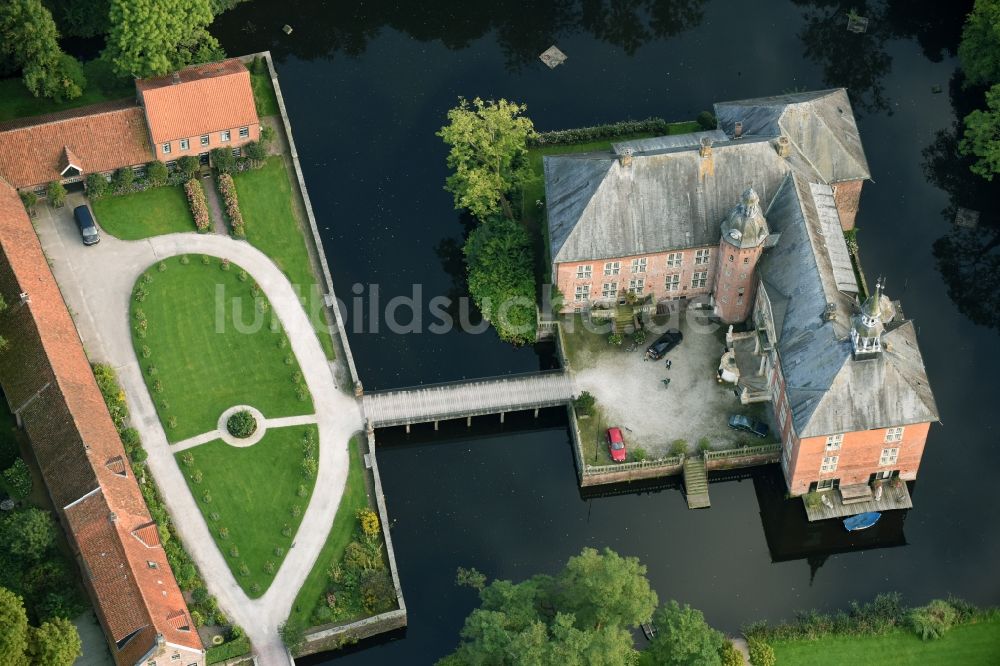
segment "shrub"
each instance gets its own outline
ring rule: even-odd
[[[726,639],[719,650],[719,655],[721,662],[721,666],[744,666],[743,656],[730,640]]]
[[[142,463],[148,458],[148,454],[145,449],[140,447],[140,448],[135,449],[131,455],[131,458],[134,463]]]
[[[99,199],[107,194],[109,187],[109,183],[103,175],[99,173],[91,173],[86,178],[86,192],[91,199]]]
[[[231,557],[235,558],[239,557],[239,551],[238,547],[234,545],[229,549],[229,553]]]
[[[197,230],[201,233],[209,232],[211,224],[206,197],[203,187],[199,181],[195,179],[191,179],[186,182],[184,186],[188,201]]]
[[[633,340],[636,345],[642,345],[646,340],[646,331],[640,328],[635,331],[632,336]]]
[[[748,647],[752,666],[776,666],[776,659],[773,648],[767,643],[760,639],[752,638],[748,640]]]
[[[632,457],[634,461],[643,461],[647,459],[647,453],[644,448],[638,447],[632,448]]]
[[[369,613],[376,614],[390,610],[396,606],[395,592],[387,571],[368,571],[363,574],[360,589],[361,596],[364,607]]]
[[[150,184],[155,187],[163,186],[167,183],[169,176],[169,170],[163,162],[158,160],[150,161],[146,166],[146,176]]]
[[[218,532],[221,539],[226,540],[229,538],[230,534],[229,529],[224,526],[219,528]]]
[[[32,191],[20,192],[20,197],[25,208],[28,212],[33,214],[33,208],[36,204],[38,199],[37,195]]]
[[[260,142],[251,141],[242,147],[243,153],[249,160],[257,162],[264,161],[267,157],[267,148]]]
[[[67,192],[64,186],[58,181],[53,181],[48,185],[47,194],[49,204],[55,208],[59,208],[64,205]]]
[[[284,556],[285,552],[284,548],[278,546],[274,548],[273,552],[275,556],[276,557],[280,558]]]
[[[189,265],[191,260],[189,255],[182,255],[179,259],[179,263],[182,265]]]
[[[286,524],[283,525],[281,532],[284,537],[291,537],[292,533],[292,529],[290,525],[286,523]]]
[[[593,415],[596,400],[592,394],[587,391],[582,391],[580,395],[573,399],[573,404],[574,408],[578,414],[587,415]]]
[[[219,172],[229,174],[236,170],[236,158],[234,157],[230,148],[220,148],[212,149],[210,155],[211,165]]]
[[[670,451],[671,455],[678,456],[686,453],[688,445],[687,441],[683,439],[676,439],[671,444]]]
[[[183,176],[187,180],[195,179],[200,169],[200,163],[197,157],[191,156],[183,156],[177,160],[177,169]]]
[[[250,576],[250,570],[245,562],[241,562],[239,566],[239,574],[244,577]]]
[[[312,479],[316,476],[318,468],[318,464],[315,458],[304,458],[301,465],[303,476],[308,479]]]
[[[209,504],[213,501],[212,498],[210,491],[206,490],[205,490],[202,495],[202,500],[204,503]]]
[[[157,268],[159,272],[164,272],[168,269],[166,263],[161,261],[158,265]]]
[[[708,437],[703,437],[698,440],[697,446],[699,451],[704,452],[711,450],[711,443]]]
[[[275,563],[271,560],[265,561],[264,569],[267,574],[273,574],[276,568]]]
[[[192,481],[196,484],[202,483],[203,479],[203,473],[199,470],[194,470],[191,475]]]
[[[152,352],[149,346],[144,344],[141,348],[141,352],[140,352],[143,358],[148,358],[150,357]]]
[[[285,646],[294,653],[302,644],[304,637],[304,627],[298,621],[292,620],[279,626],[279,633]]]
[[[623,342],[624,338],[622,334],[614,332],[608,335],[607,341],[609,345],[618,345],[620,346]]]
[[[708,131],[716,129],[718,124],[715,116],[710,111],[703,111],[697,116],[696,121],[702,130]]]
[[[209,517],[213,522],[217,522],[220,520],[221,516],[218,512],[210,512]]]
[[[264,125],[261,127],[260,134],[259,143],[262,147],[265,153],[268,151],[276,136],[275,130],[270,125]]]
[[[23,499],[30,493],[32,486],[32,481],[29,468],[23,459],[19,458],[14,461],[13,465],[4,471],[2,475],[11,492],[11,495],[17,499]]]
[[[235,185],[232,176],[227,172],[220,172],[217,177],[217,186],[222,197],[228,220],[229,219],[232,235],[237,238],[246,238],[245,226],[239,206]]]
[[[301,484],[298,486],[297,497],[306,497],[308,494],[308,488],[305,484]]]
[[[207,255],[202,255],[201,259],[202,265],[209,265],[211,261],[210,257]]]
[[[230,260],[225,258],[221,260],[220,265],[221,270],[225,271],[229,271],[230,269]]]
[[[254,417],[249,411],[242,410],[235,413],[228,418],[226,426],[229,433],[233,436],[239,438],[246,438],[251,436],[257,430],[257,423]]]
[[[366,507],[358,510],[356,515],[363,533],[367,538],[374,538],[380,536],[380,524],[378,516],[372,509]]]
[[[167,420],[167,424],[168,428],[172,429],[176,428],[178,424],[178,420],[176,416],[170,415]]]
[[[294,504],[291,509],[291,513],[293,517],[297,518],[301,516],[302,512],[301,504]]]
[[[258,595],[261,591],[261,587],[259,583],[255,582],[251,584],[250,589],[251,594]]]
[[[931,640],[941,638],[955,623],[958,614],[953,606],[945,600],[936,599],[924,606],[916,608],[910,611],[908,619],[915,633],[923,640]]]
[[[132,184],[135,178],[135,175],[131,168],[123,167],[116,170],[113,176],[112,184],[115,194],[122,194],[128,191],[128,189]]]
[[[185,452],[182,456],[182,461],[186,466],[190,466],[194,464],[195,460],[193,454],[189,452]]]

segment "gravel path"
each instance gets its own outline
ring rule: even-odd
[[[255,646],[261,666],[291,663],[276,629],[287,617],[295,597],[326,540],[347,479],[349,438],[363,426],[359,403],[336,389],[332,369],[291,284],[268,257],[247,243],[218,235],[174,234],[128,243],[105,235],[98,246],[83,247],[70,215],[78,195],[73,195],[62,210],[43,209],[36,229],[92,360],[106,362],[115,367],[125,391],[134,426],[138,428],[149,455],[147,463],[160,488],[184,544],[200,568],[209,590],[232,620],[243,626]],[[287,334],[315,403],[320,445],[319,468],[314,492],[290,551],[265,595],[252,601],[243,592],[220,553],[176,463],[142,376],[129,333],[128,310],[133,283],[149,265],[168,257],[188,253],[200,253],[228,259],[246,269],[268,297]]]

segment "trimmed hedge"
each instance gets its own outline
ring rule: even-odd
[[[210,231],[211,224],[206,197],[202,184],[196,179],[191,179],[186,182],[184,186],[188,201],[197,229],[199,233],[206,233]]]
[[[537,134],[528,140],[528,146],[542,146],[584,143],[644,133],[651,133],[665,135],[670,133],[671,126],[684,125],[689,123],[671,123],[661,118],[651,117],[641,120],[629,120],[616,123],[571,129],[551,131]]]
[[[245,635],[221,645],[208,647],[206,651],[206,664],[209,665],[223,662],[230,659],[251,653],[251,645],[249,640]]]
[[[230,223],[232,235],[237,238],[246,238],[246,233],[245,224],[240,210],[237,193],[233,179],[230,173],[219,173],[217,177],[217,185],[225,207],[226,213]]]

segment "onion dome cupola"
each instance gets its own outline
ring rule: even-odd
[[[860,310],[853,318],[851,333],[854,357],[859,360],[876,357],[882,350],[881,337],[885,330],[882,314],[881,300],[883,296],[884,280],[880,277],[876,284],[875,290],[861,306]]]
[[[740,249],[756,247],[763,243],[769,234],[769,229],[760,207],[759,197],[752,187],[748,187],[743,193],[740,201],[721,225],[722,239],[728,244]]]

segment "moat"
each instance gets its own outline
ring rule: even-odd
[[[525,102],[537,128],[547,130],[652,116],[675,120],[692,119],[714,101],[836,86],[849,87],[874,181],[865,186],[857,222],[865,271],[883,274],[917,324],[929,378],[934,384],[943,425],[933,426],[914,494],[915,510],[897,513],[861,538],[807,527],[799,504],[783,503],[783,487],[776,466],[712,486],[712,509],[690,512],[672,481],[616,496],[580,496],[562,410],[498,422],[483,416],[467,431],[463,422],[379,433],[379,458],[410,622],[404,639],[358,646],[336,660],[360,663],[428,663],[449,652],[476,597],[452,584],[456,566],[475,566],[490,577],[520,578],[556,569],[583,546],[607,546],[642,559],[661,598],[676,598],[702,609],[710,623],[729,632],[754,619],[789,617],[796,608],[842,608],[847,601],[897,589],[915,604],[952,593],[982,604],[1000,601],[1000,581],[990,575],[1000,542],[982,518],[1000,509],[988,472],[1000,462],[987,421],[993,377],[1000,369],[996,323],[1000,317],[975,297],[977,286],[956,267],[990,251],[990,245],[948,244],[957,257],[941,253],[953,226],[941,172],[925,168],[924,150],[967,109],[960,92],[949,91],[961,21],[971,3],[867,3],[857,11],[872,18],[868,33],[858,36],[844,30],[845,8],[818,3],[769,2],[752,12],[735,12],[730,2],[643,2],[633,23],[619,14],[509,5],[337,6],[307,1],[280,9],[253,1],[223,15],[213,29],[230,54],[272,50],[339,296],[378,292],[383,303],[421,283],[425,297],[463,295],[461,249],[464,224],[443,189],[446,148],[434,134],[458,96],[505,97]],[[378,389],[552,367],[551,350],[509,347],[490,332],[398,335],[348,321],[349,338],[365,388]],[[536,56],[554,42],[570,57],[565,65],[549,71]],[[984,239],[996,234],[996,219],[983,212]],[[296,28],[288,37],[279,30],[285,22]],[[331,654],[302,661],[328,663]]]

